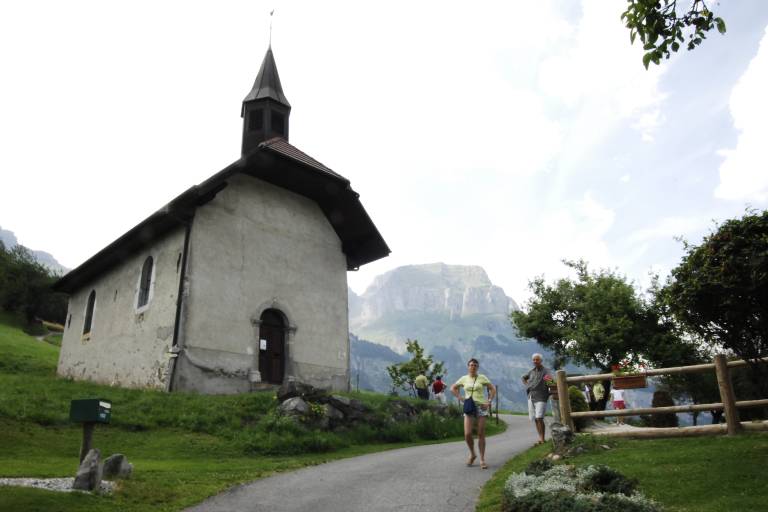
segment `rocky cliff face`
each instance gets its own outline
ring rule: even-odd
[[[517,308],[517,304],[506,296],[502,288],[492,284],[483,268],[476,266],[447,265],[443,263],[416,265],[400,267],[377,277],[361,297],[350,291],[350,321],[353,328],[368,325],[393,313],[404,312],[436,313],[447,315],[449,319],[462,318],[474,315],[507,315],[512,308]]]
[[[358,381],[361,388],[385,392],[392,388],[385,366],[404,360],[405,339],[417,339],[434,358],[445,363],[447,380],[451,382],[466,372],[466,361],[470,356],[481,360],[481,371],[501,387],[501,402],[503,407],[521,409],[526,405],[519,377],[530,365],[530,355],[534,352],[545,352],[533,341],[519,338],[510,323],[509,312],[518,306],[501,288],[493,284],[481,267],[437,264],[401,266],[377,277],[363,295],[349,294],[350,330],[352,334],[351,367],[354,387]]]

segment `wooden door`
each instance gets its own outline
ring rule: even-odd
[[[259,370],[262,382],[266,382],[276,384],[282,384],[284,376],[285,360],[285,327],[282,316],[278,311],[270,309],[264,312],[261,317],[261,323],[259,333]]]

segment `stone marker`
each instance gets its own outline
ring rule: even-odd
[[[100,462],[100,451],[95,448],[89,450],[78,469],[72,488],[79,490],[92,491],[99,488],[101,482],[102,470]]]
[[[131,476],[133,468],[133,464],[129,463],[126,457],[122,454],[113,454],[104,461],[102,473],[102,477],[106,480],[123,479]]]
[[[551,437],[555,452],[561,452],[566,449],[567,446],[572,443],[574,436],[572,430],[568,427],[558,423],[553,423],[551,429]]]

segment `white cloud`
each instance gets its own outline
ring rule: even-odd
[[[538,275],[543,275],[550,280],[570,275],[569,269],[562,264],[563,259],[574,260],[584,258],[593,268],[614,266],[615,262],[605,236],[614,225],[616,217],[614,211],[594,198],[592,192],[586,191],[581,198],[563,202],[557,207],[539,211],[536,216],[529,215],[509,223],[506,230],[495,234],[488,245],[490,251],[486,256],[489,275],[504,287],[506,292],[519,302],[525,301],[530,295],[527,285],[528,281]]]
[[[668,66],[651,68],[647,72],[641,64],[642,48],[638,45],[629,45],[627,29],[618,20],[624,8],[620,3],[608,3],[592,0],[585,0],[582,5],[583,15],[571,37],[563,42],[563,47],[556,53],[541,63],[539,74],[539,84],[543,92],[562,103],[566,110],[572,111],[576,117],[576,122],[572,127],[573,146],[580,148],[598,143],[622,120],[634,120],[645,141],[652,139],[654,130],[664,121],[658,110],[665,97],[658,88],[659,79]]]
[[[657,128],[662,125],[664,121],[664,117],[661,113],[660,109],[656,108],[655,109],[642,113],[637,121],[631,126],[641,133],[641,139],[645,142],[654,142],[654,133]]]
[[[735,148],[722,150],[718,153],[725,157],[719,169],[720,181],[715,191],[715,197],[732,200],[752,200],[762,202],[768,200],[768,163],[765,152],[768,135],[768,102],[765,95],[768,90],[768,26],[765,31],[757,53],[735,85],[731,94],[729,104],[735,127],[740,133]]]
[[[655,239],[670,239],[680,236],[684,237],[704,230],[710,222],[708,219],[699,216],[695,217],[689,217],[669,216],[653,222],[653,224],[633,232],[626,237],[626,242],[630,244],[640,244],[649,242]]]

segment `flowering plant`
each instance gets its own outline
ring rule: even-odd
[[[628,359],[624,359],[617,364],[611,366],[612,374],[616,376],[626,376],[631,375],[644,374],[647,370],[647,366],[643,363],[637,363]]]
[[[543,378],[543,380],[546,385],[550,387],[554,387],[557,385],[556,382],[551,375],[547,374],[545,374]]]

